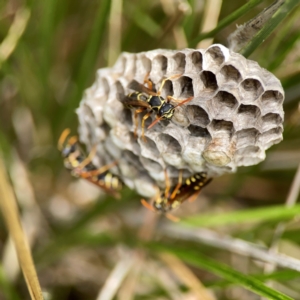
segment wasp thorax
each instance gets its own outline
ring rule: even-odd
[[[158,96],[153,96],[149,99],[148,103],[151,105],[151,109],[156,111],[160,110],[161,107],[165,100],[162,97]]]

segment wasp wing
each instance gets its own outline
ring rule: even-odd
[[[149,95],[156,96],[157,94],[156,92],[148,88],[144,85],[135,80],[133,80],[128,84],[128,88],[136,91],[145,93]]]
[[[142,108],[140,107],[147,108],[151,108],[151,107],[147,102],[135,99],[129,96],[124,96],[121,102],[126,106],[130,108],[132,107],[135,108]]]

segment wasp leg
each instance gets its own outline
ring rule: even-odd
[[[141,202],[144,207],[153,212],[156,212],[152,205],[149,204],[146,200],[142,199]]]
[[[73,145],[77,143],[78,141],[78,137],[77,136],[73,136],[69,138],[68,143],[68,144]]]
[[[178,182],[176,186],[171,195],[170,199],[173,200],[175,197],[177,193],[182,185],[182,175],[183,171],[181,170],[180,169],[178,180]]]
[[[160,95],[164,85],[165,85],[166,81],[173,79],[179,78],[182,74],[175,74],[177,75],[173,75],[166,78],[162,80],[162,82],[159,89],[157,93],[158,97]]]
[[[81,177],[83,178],[87,178],[91,177],[96,176],[103,173],[107,171],[117,164],[117,161],[113,161],[115,162],[106,165],[96,170],[88,171],[82,171],[80,174]]]
[[[60,151],[63,149],[63,145],[65,141],[70,133],[70,129],[68,128],[66,128],[61,134],[58,141],[58,145],[57,146]]]
[[[145,127],[145,122],[150,116],[152,112],[148,112],[142,119],[142,131],[141,136],[143,139],[145,143],[146,141],[146,139],[144,135]]]
[[[96,145],[94,146],[93,147],[88,156],[79,164],[77,168],[80,170],[81,170],[87,165],[91,162],[96,153],[97,149],[96,150]]]
[[[199,195],[201,191],[201,189],[199,190],[192,195],[188,200],[190,202],[194,202],[197,198]]]
[[[166,215],[165,213],[166,218],[167,218],[172,221],[175,222],[179,222],[180,220],[181,219],[171,214],[167,213]]]
[[[134,113],[134,122],[135,124],[134,135],[135,139],[137,137],[138,121],[138,114],[143,112],[147,109],[145,108],[138,108],[140,109],[136,109]]]
[[[145,76],[144,80],[144,84],[147,84],[149,89],[152,91],[154,91],[153,87],[153,83],[149,78],[149,76],[150,72],[148,72]]]
[[[165,198],[168,198],[169,197],[169,193],[171,186],[171,185],[167,172],[166,168],[164,171],[165,177]]]

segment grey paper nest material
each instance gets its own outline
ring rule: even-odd
[[[206,49],[164,50],[160,49],[136,54],[122,53],[114,67],[98,70],[95,83],[86,91],[77,111],[80,123],[79,132],[81,140],[90,148],[96,144],[98,153],[94,163],[102,165],[118,159],[118,165],[112,172],[119,174],[128,186],[135,189],[143,196],[153,196],[156,192],[154,185],[164,186],[164,170],[167,166],[169,176],[176,181],[180,169],[186,170],[184,176],[203,171],[213,177],[228,172],[234,172],[238,166],[248,166],[257,164],[265,159],[265,150],[282,140],[283,122],[284,113],[283,108],[284,92],[280,82],[274,75],[259,66],[256,62],[249,60],[219,44],[215,44]],[[133,110],[125,109],[121,101],[123,96],[129,94],[128,84],[134,79],[142,84],[147,73],[157,90],[164,78],[177,74],[182,74],[179,78],[168,80],[162,89],[162,96],[171,95],[178,99],[184,99],[193,96],[191,101],[177,108],[171,121],[162,121],[145,132],[147,143],[141,137],[141,116],[139,116],[138,138],[134,138]],[[155,118],[155,113],[146,121],[146,128]]]

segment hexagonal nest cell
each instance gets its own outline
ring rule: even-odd
[[[95,83],[86,91],[78,109],[79,129],[80,138],[90,149],[95,143],[99,143],[97,150],[98,161],[118,160],[118,166],[111,171],[117,173],[127,185],[138,190],[144,197],[153,197],[156,192],[155,185],[164,186],[164,169],[175,179],[178,175],[180,170],[184,170],[185,177],[196,172],[205,172],[212,177],[228,172],[234,172],[237,167],[257,164],[265,158],[265,150],[282,140],[283,122],[284,115],[283,108],[284,92],[280,82],[274,75],[262,68],[255,62],[251,61],[219,44],[215,44],[206,49],[165,50],[161,49],[134,54],[123,52],[113,67],[98,70]],[[155,99],[166,106],[165,112],[171,107],[174,111],[169,120],[157,120],[158,108],[151,109]],[[140,82],[139,89],[133,90],[128,87],[133,80]],[[151,105],[146,101],[155,96],[157,91],[163,98],[152,98]],[[143,92],[143,97],[138,99],[131,96]],[[142,133],[142,124],[145,120],[144,137]]]

